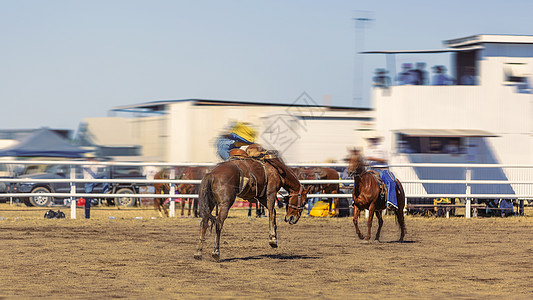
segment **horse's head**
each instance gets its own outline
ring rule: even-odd
[[[347,170],[348,175],[352,177],[363,172],[365,168],[364,159],[359,150],[355,149],[350,150],[350,155],[348,159],[347,159],[349,164]]]
[[[289,194],[289,198],[288,203],[286,207],[287,209],[285,219],[285,221],[292,225],[297,223],[307,202],[307,194],[311,187],[304,188],[301,184],[299,191],[293,191]]]

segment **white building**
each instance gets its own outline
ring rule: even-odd
[[[451,71],[458,84],[442,86],[418,85],[392,86],[388,88],[373,88],[372,96],[376,114],[376,129],[384,134],[387,148],[390,152],[392,163],[459,163],[510,164],[533,165],[533,96],[531,86],[533,70],[533,36],[501,35],[477,35],[468,37],[444,41],[447,49],[437,50],[393,51],[370,51],[365,53],[380,53],[390,55],[416,53],[429,53],[452,52],[452,60]],[[473,179],[516,179],[522,175],[512,174],[507,170],[490,169],[473,173]],[[419,179],[464,179],[464,172],[451,169],[442,169],[439,178],[425,176],[421,170],[415,170]],[[462,76],[471,69],[478,82],[473,85],[460,85]],[[444,146],[452,141],[459,142],[461,150],[459,154],[451,154]],[[513,193],[509,186],[499,185],[494,187],[493,192]],[[430,185],[424,187],[429,191]]]
[[[357,130],[372,127],[373,115],[372,110],[317,105],[305,92],[292,104],[279,104],[236,101],[191,99],[149,102],[112,108],[111,112],[117,116],[111,117],[85,119],[80,126],[78,138],[82,145],[97,145],[103,155],[140,155],[134,159],[169,162],[219,162],[214,144],[217,137],[224,132],[233,121],[249,122],[258,131],[258,142],[271,149],[278,149],[288,162],[311,162],[340,161],[347,156],[347,148],[360,147],[364,144]],[[128,156],[129,161],[135,157]]]

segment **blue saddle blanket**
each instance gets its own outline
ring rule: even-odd
[[[383,181],[386,187],[387,191],[387,198],[388,196],[387,202],[397,208],[398,208],[397,200],[396,195],[396,179],[394,175],[388,170],[384,170],[376,169],[376,170],[380,175],[380,177]]]

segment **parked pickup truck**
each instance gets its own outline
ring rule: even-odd
[[[27,205],[43,207],[53,205],[65,205],[64,198],[41,195],[37,195],[43,193],[70,193],[70,182],[18,182],[16,183],[11,183],[6,187],[10,193],[35,193],[37,196],[29,197],[20,197],[19,199]],[[66,179],[70,178],[70,165],[49,165],[44,167],[44,170],[40,170],[34,166],[28,166],[26,172],[18,177],[26,179]],[[109,179],[145,179],[142,173],[142,168],[137,166],[105,166],[103,172],[98,173],[104,175]],[[118,194],[135,194],[139,193],[139,187],[144,184],[122,183],[118,183],[110,182],[111,188],[111,193]],[[122,206],[133,206],[137,203],[137,198],[118,197],[101,199],[108,204],[114,204]],[[76,179],[83,179],[83,167],[76,164]],[[84,183],[76,182],[76,192],[84,193]],[[103,188],[101,183],[94,188],[93,193],[103,193]]]

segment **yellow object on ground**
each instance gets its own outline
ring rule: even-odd
[[[335,206],[333,202],[329,215],[328,212],[329,203],[324,201],[317,201],[313,206],[310,212],[310,216],[319,217],[327,217],[331,214],[334,214],[335,210]]]
[[[433,205],[434,203],[434,205],[441,204],[452,204],[452,202],[450,198],[436,198],[435,197]],[[435,212],[436,211],[438,210],[437,207],[434,207]]]

